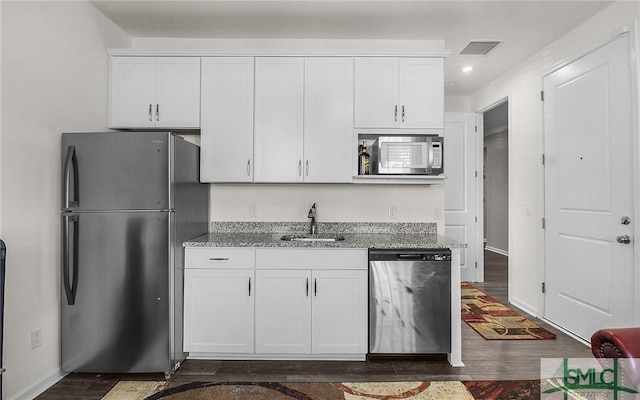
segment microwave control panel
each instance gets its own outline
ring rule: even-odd
[[[432,168],[437,169],[443,168],[442,167],[442,148],[441,143],[437,142],[433,142],[432,145],[433,153]]]

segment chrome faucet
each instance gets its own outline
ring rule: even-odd
[[[310,234],[316,234],[317,232],[316,210],[316,203],[314,203],[310,209],[308,214],[308,218],[311,218],[310,227]]]

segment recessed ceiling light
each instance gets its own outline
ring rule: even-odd
[[[462,71],[465,72],[470,72],[474,69],[473,68],[472,66],[466,66],[462,68]]]

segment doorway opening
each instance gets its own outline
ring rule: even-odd
[[[508,98],[484,111],[482,115],[483,125],[483,165],[482,169],[483,187],[483,205],[485,269],[485,282],[496,281],[508,281],[509,227],[509,113]],[[494,262],[499,260],[503,262]]]

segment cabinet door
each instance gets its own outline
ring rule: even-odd
[[[401,58],[399,62],[399,119],[401,128],[444,128],[444,91],[443,60],[439,58]]]
[[[156,127],[169,128],[198,128],[200,124],[200,57],[161,57],[157,59],[156,72],[156,99],[154,113]]]
[[[355,59],[355,128],[393,128],[398,126],[398,100],[397,96],[398,88],[398,59],[391,57],[369,57]]]
[[[256,353],[283,354],[307,354],[311,352],[311,273],[307,270],[257,270],[256,275]]]
[[[352,181],[354,152],[352,139],[353,127],[353,58],[348,57],[338,58],[329,58],[320,57],[305,59],[304,116],[304,182],[340,183]]]
[[[253,101],[254,79],[254,57],[210,57],[202,59],[201,133],[201,182],[252,182],[253,134]]]
[[[255,182],[302,182],[303,162],[303,117],[304,59],[291,57],[258,57],[255,61],[255,126],[254,130]]]
[[[152,57],[110,57],[110,106],[109,127],[116,128],[149,128],[155,126],[155,77],[156,59]]]
[[[236,270],[190,269],[186,268],[185,273],[184,312],[184,350],[194,352],[252,353],[254,349],[254,289],[253,270]]]
[[[363,354],[367,353],[368,309],[367,301],[368,297],[368,283],[366,270],[313,270],[312,333],[313,340],[312,347],[313,354]]]

